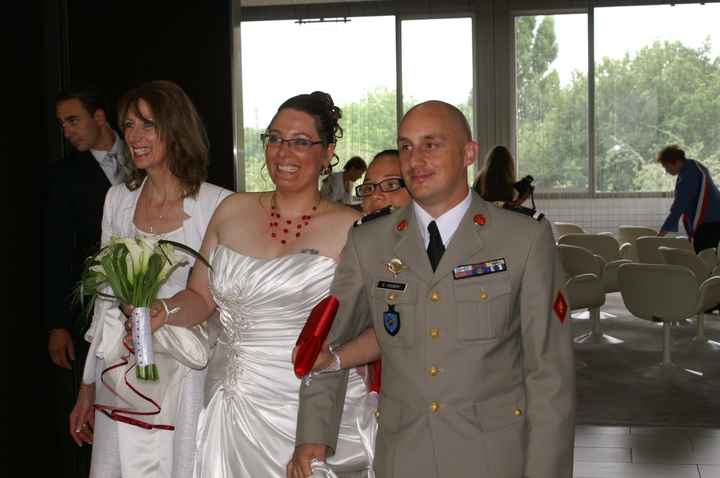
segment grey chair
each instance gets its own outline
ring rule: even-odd
[[[664,260],[658,249],[659,247],[663,246],[678,249],[682,249],[695,252],[692,245],[688,239],[683,237],[676,237],[644,236],[636,239],[636,245],[638,258],[637,262],[648,264],[665,264]]]
[[[588,309],[591,322],[591,331],[574,338],[575,343],[582,344],[588,343],[597,344],[613,344],[622,343],[622,340],[605,334],[601,331],[600,309],[605,303],[605,290],[602,277],[604,264],[602,258],[594,255],[588,250],[581,247],[569,245],[558,245],[559,257],[562,265],[569,277],[566,283],[566,288],[570,310]]]
[[[576,224],[564,222],[554,222],[552,225],[555,235],[556,240],[563,236],[567,234],[574,233],[585,233],[584,229],[580,226]]]
[[[718,248],[710,248],[701,251],[697,254],[700,259],[705,263],[708,268],[712,270],[720,266],[720,258],[718,255],[719,251]]]
[[[619,247],[619,251],[621,258],[630,260],[634,262],[638,261],[636,244],[635,243],[637,238],[645,236],[657,236],[657,230],[648,227],[638,226],[621,225],[618,228],[617,238],[620,245]]]
[[[712,277],[703,283],[703,287],[698,288],[695,276],[688,268],[674,265],[627,263],[619,266],[619,275],[620,291],[625,305],[634,316],[649,321],[661,321],[663,325],[663,349],[662,362],[655,366],[642,370],[643,375],[651,377],[661,377],[686,372],[702,374],[698,371],[680,367],[672,362],[672,349],[671,324],[703,312],[709,307],[708,298],[717,297],[720,293],[720,277]]]
[[[707,264],[693,252],[681,249],[677,249],[660,246],[659,250],[664,259],[667,264],[683,267],[689,270],[693,273],[700,296],[700,303],[699,307],[707,307],[697,310],[696,325],[697,328],[696,335],[691,341],[692,345],[701,347],[705,349],[716,350],[720,350],[720,342],[709,339],[705,336],[705,328],[704,326],[706,311],[720,304],[720,291],[713,285],[718,281],[709,281],[710,277],[717,276],[718,269],[709,270]]]
[[[605,290],[607,292],[617,292],[619,288],[617,276],[617,272],[620,265],[631,261],[626,259],[622,259],[619,254],[619,245],[617,240],[613,236],[602,234],[586,234],[573,233],[562,236],[557,243],[564,245],[572,245],[585,248],[603,259],[604,263],[602,276]]]

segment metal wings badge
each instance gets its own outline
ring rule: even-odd
[[[392,273],[394,278],[397,278],[397,275],[407,269],[407,266],[404,265],[401,260],[397,258],[394,258],[385,264],[385,267],[388,272]]]

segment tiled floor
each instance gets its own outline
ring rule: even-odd
[[[576,430],[574,478],[720,478],[720,429],[688,428],[578,426]]]

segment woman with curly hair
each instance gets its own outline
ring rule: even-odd
[[[212,270],[197,263],[187,289],[166,301],[169,309],[180,309],[168,317],[163,308],[152,320],[153,327],[192,326],[205,320],[217,308],[220,313],[220,332],[208,369],[205,406],[198,430],[195,477],[284,477],[293,452],[301,381],[294,375],[291,352],[312,308],[327,295],[347,233],[359,214],[352,209],[322,198],[318,189],[319,175],[327,173],[341,129],[339,122],[341,111],[326,92],[313,92],[292,97],[281,105],[262,137],[267,169],[275,187],[273,191],[234,194],[219,206],[207,230],[201,252],[211,258]],[[337,449],[327,464],[317,464],[315,472],[322,476],[362,476],[370,471],[372,449],[363,445],[373,433],[372,409],[366,399],[368,393],[362,378],[354,369],[351,374]]]

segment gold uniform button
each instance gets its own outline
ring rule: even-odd
[[[436,401],[432,401],[431,404],[431,408],[432,412],[438,412],[440,408],[440,404]]]
[[[514,415],[518,417],[522,416],[523,412],[522,409],[518,408],[517,407],[514,411]]]
[[[487,292],[483,291],[481,291],[480,294],[480,299],[483,301],[487,300],[489,296],[488,296]]]
[[[439,369],[437,367],[433,366],[428,369],[428,371],[429,375],[434,377],[435,376],[439,373]]]
[[[393,302],[397,299],[397,295],[396,294],[391,292],[387,294],[387,299],[389,302]]]
[[[375,410],[374,414],[376,418],[379,418],[380,416],[380,412],[379,410]]]
[[[431,338],[435,338],[439,337],[440,333],[439,329],[437,328],[431,328],[430,333]]]
[[[440,296],[438,292],[437,291],[433,291],[431,294],[430,299],[434,302],[436,302],[440,300]]]

